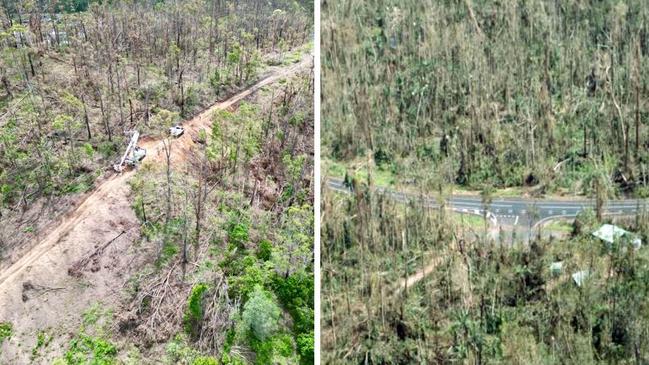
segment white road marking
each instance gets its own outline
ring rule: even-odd
[[[514,225],[517,225],[519,218],[519,216],[516,216],[515,220]]]

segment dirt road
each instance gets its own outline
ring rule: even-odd
[[[132,244],[139,236],[139,223],[131,207],[129,180],[136,172],[132,170],[105,178],[84,200],[61,218],[59,224],[44,236],[29,252],[0,273],[0,322],[7,321],[14,325],[14,334],[9,341],[5,341],[0,349],[0,363],[30,363],[31,349],[36,341],[38,331],[45,330],[58,335],[49,348],[60,349],[66,340],[62,334],[73,333],[78,329],[82,312],[91,304],[100,301],[107,305],[117,303],[131,274],[147,260]],[[272,69],[268,75],[256,84],[226,100],[215,104],[194,118],[184,123],[185,135],[173,141],[171,163],[184,161],[182,157],[194,144],[191,137],[201,129],[211,127],[211,116],[214,111],[229,108],[261,88],[310,66],[312,62],[312,55],[307,55],[299,63]],[[67,271],[70,266],[96,249],[118,236],[122,232],[127,232],[111,243],[93,270],[89,270],[80,278],[72,278]],[[162,140],[143,138],[141,145],[148,150],[144,164],[161,163],[164,157]]]

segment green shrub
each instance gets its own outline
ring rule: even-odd
[[[36,344],[32,350],[32,359],[33,359],[37,356],[40,349],[43,348],[47,347],[53,338],[53,336],[49,335],[45,332],[43,331],[39,331],[37,335],[37,340]]]
[[[247,362],[245,362],[241,359],[237,357],[233,357],[229,354],[228,353],[224,353],[221,358],[221,364],[226,365],[247,365]]]
[[[257,286],[265,287],[268,281],[268,271],[263,267],[256,264],[256,260],[253,256],[248,256],[246,259],[242,260],[244,269],[241,275],[233,278],[231,289],[232,289],[231,293],[233,297],[241,296],[243,301],[247,301],[252,292],[254,291]],[[252,258],[255,262],[251,264],[247,258]]]
[[[86,143],[83,145],[84,151],[87,157],[92,158],[94,154],[94,149],[91,143]]]
[[[255,351],[256,357],[255,363],[260,365],[265,364],[294,363],[293,361],[286,361],[286,359],[290,359],[293,355],[294,349],[293,342],[291,336],[287,334],[279,334],[262,341],[255,338],[250,340],[250,347]]]
[[[263,261],[267,261],[271,258],[272,250],[272,243],[268,240],[262,240],[259,244],[259,246],[257,252],[257,258],[258,258]]]
[[[184,324],[185,332],[193,338],[197,336],[200,329],[200,323],[202,322],[203,316],[202,300],[205,293],[209,288],[208,284],[200,283],[195,285],[194,284],[188,299],[188,305],[184,317]]]
[[[295,273],[286,278],[279,275],[274,275],[272,281],[272,287],[279,300],[292,316],[294,323],[294,329],[296,333],[307,333],[314,330],[314,315],[313,311],[314,305],[314,286],[313,277],[306,273]]]
[[[301,364],[314,364],[314,332],[312,332],[299,335],[297,339],[297,349],[300,356],[300,360]]]
[[[108,159],[109,158],[113,156],[117,151],[117,143],[113,142],[106,141],[99,144],[98,149],[98,150],[103,157]]]
[[[249,240],[248,231],[248,226],[242,223],[237,223],[232,225],[230,230],[228,232],[228,241],[233,244],[243,249],[245,243]]]
[[[77,337],[72,340],[64,356],[64,360],[67,365],[84,365],[88,364],[97,365],[111,365],[116,363],[116,356],[118,352],[114,344],[104,339],[97,337],[92,337],[82,333]]]
[[[217,359],[213,357],[208,357],[203,356],[196,358],[192,363],[192,365],[219,365],[219,363]]]
[[[270,337],[277,329],[281,312],[279,307],[270,293],[263,289],[260,285],[256,285],[249,299],[244,306],[242,317],[244,328],[250,331],[255,340],[263,341]]]
[[[104,313],[103,309],[101,304],[97,302],[93,304],[85,310],[82,315],[83,321],[84,326],[91,326],[96,324],[103,315]]]
[[[13,333],[13,327],[11,323],[7,322],[1,322],[0,325],[0,346],[4,341],[6,339],[12,338],[11,337]]]
[[[241,274],[245,268],[243,265],[243,262],[237,248],[232,246],[228,248],[224,255],[223,259],[219,262],[218,266],[222,269],[225,275],[229,277],[232,276],[237,276]]]

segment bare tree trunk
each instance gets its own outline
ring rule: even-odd
[[[640,135],[640,73],[640,45],[636,44],[636,53],[635,57],[636,65],[635,95],[635,152],[634,154],[637,161],[639,157]]]
[[[81,99],[84,113],[84,121],[86,126],[89,142],[92,138],[92,137],[89,119],[87,108],[84,95],[82,91],[81,95]]]
[[[120,118],[120,125],[124,127],[125,120],[124,122],[123,104],[123,100],[121,88],[120,75],[119,68],[119,64],[116,64],[115,71],[116,69],[117,86],[117,90]]]
[[[163,144],[166,160],[166,177],[167,181],[166,198],[166,216],[165,221],[167,225],[170,220],[171,215],[171,211],[172,189],[171,170],[170,166],[171,162],[170,156],[171,156],[171,141],[167,138],[163,140]]]
[[[102,116],[102,120],[104,125],[105,131],[108,137],[109,142],[112,142],[112,132],[110,126],[110,124],[106,116],[105,110],[105,106],[103,100],[103,96],[98,87],[96,91],[100,102],[100,107]]]

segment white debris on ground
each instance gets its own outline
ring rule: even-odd
[[[563,262],[561,261],[557,261],[559,262],[553,262],[550,266],[550,272],[554,275],[558,275],[562,272],[563,268]]]
[[[580,287],[583,285],[590,275],[590,272],[587,270],[582,270],[584,271],[579,271],[573,274],[572,278],[576,285]]]
[[[631,243],[636,250],[642,246],[642,241],[636,235],[621,228],[617,226],[609,224],[605,224],[591,234],[596,237],[602,240],[608,244],[612,244],[616,241],[625,236],[629,237]]]

